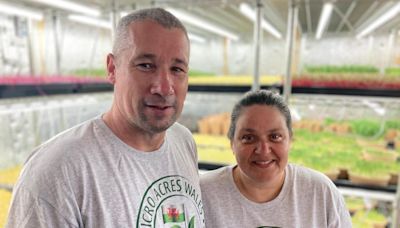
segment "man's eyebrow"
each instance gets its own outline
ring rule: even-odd
[[[134,57],[134,60],[151,59],[155,59],[157,57],[153,54],[146,53],[138,55],[135,59]]]
[[[144,53],[139,55],[133,59],[132,58],[132,62],[135,61],[148,59],[152,60],[156,59],[156,56],[153,54],[148,53]],[[180,58],[172,58],[173,62],[178,64],[182,64],[186,66],[188,65],[187,61],[184,60]]]
[[[136,61],[152,60],[152,61],[157,57],[153,54],[145,53],[143,54],[141,54],[130,60],[129,63],[130,66],[134,66]]]
[[[176,58],[173,59],[175,63],[182,64],[186,66],[188,65],[186,61],[182,59]]]

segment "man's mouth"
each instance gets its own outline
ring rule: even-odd
[[[165,110],[172,107],[173,106],[158,105],[147,105],[148,107],[159,110]]]

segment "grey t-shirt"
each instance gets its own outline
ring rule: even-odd
[[[288,228],[292,227],[301,228],[322,228],[326,227],[333,228],[344,228],[351,227],[351,221],[349,213],[345,206],[343,198],[332,182],[324,175],[309,169],[295,165],[289,164],[286,169],[285,181],[281,191],[277,197],[271,201],[264,203],[257,203],[249,200],[242,195],[236,186],[233,179],[232,170],[234,166],[223,167],[217,170],[208,172],[200,176],[206,223],[207,227],[220,228],[218,227],[242,228],[277,227]]]
[[[194,141],[188,129],[177,123],[167,130],[164,142],[158,150],[151,152],[144,152],[136,150],[124,143],[111,132],[102,119],[98,117],[62,133],[36,149],[29,158],[24,166],[19,179],[15,186],[8,219],[7,227],[91,227],[95,228],[106,227],[170,227],[177,225],[184,227],[204,227],[204,216],[197,167],[197,155]]]

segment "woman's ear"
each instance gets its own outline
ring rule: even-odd
[[[288,152],[290,153],[292,146],[293,139],[293,135],[290,135],[289,137],[289,141]]]

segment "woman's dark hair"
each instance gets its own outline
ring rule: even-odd
[[[236,128],[237,121],[241,114],[243,109],[249,106],[254,105],[264,105],[276,107],[284,117],[286,122],[286,125],[289,131],[289,135],[292,136],[292,127],[290,110],[282,97],[278,94],[272,91],[266,90],[259,90],[257,91],[251,91],[246,93],[235,105],[232,111],[231,116],[231,120],[229,129],[227,137],[231,140],[233,140]]]

